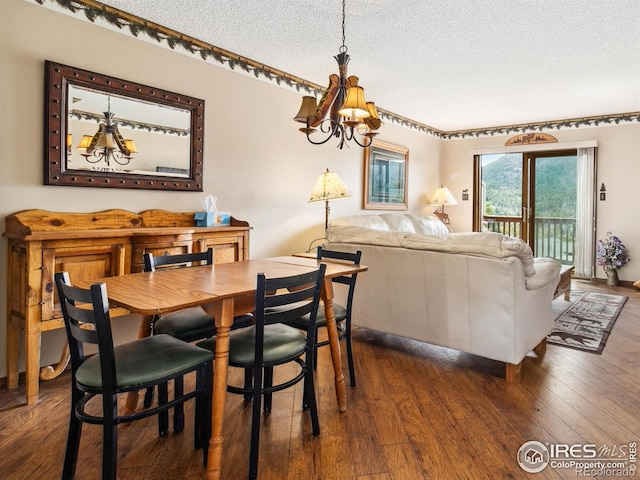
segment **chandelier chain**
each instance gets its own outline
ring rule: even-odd
[[[346,0],[342,0],[342,45],[340,49],[341,52],[345,52],[347,51],[345,35],[345,18]]]

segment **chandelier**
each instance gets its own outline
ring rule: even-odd
[[[93,164],[104,161],[107,167],[112,160],[121,165],[127,165],[131,161],[133,153],[138,153],[133,140],[123,138],[118,129],[117,122],[113,121],[114,115],[110,109],[110,96],[108,99],[108,111],[103,113],[105,117],[105,122],[99,124],[99,129],[93,136],[89,135],[84,135],[77,148],[86,152],[80,154],[85,157],[86,161]]]
[[[364,96],[364,89],[358,85],[359,78],[355,76],[347,76],[347,67],[350,60],[345,43],[345,0],[342,0],[342,44],[335,58],[339,67],[339,76],[333,73],[329,77],[329,83],[318,104],[314,96],[303,96],[301,108],[293,120],[305,124],[305,127],[298,129],[305,134],[309,142],[316,145],[323,144],[335,137],[339,140],[338,148],[342,149],[350,140],[362,147],[368,147],[382,124],[377,112],[374,102],[366,102]],[[311,137],[319,129],[318,135]]]

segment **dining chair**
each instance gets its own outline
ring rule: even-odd
[[[154,334],[164,333],[188,342],[192,342],[216,335],[216,329],[212,317],[207,314],[202,307],[197,306],[155,317],[151,328]],[[176,268],[200,265],[213,265],[213,247],[203,252],[172,255],[155,256],[151,253],[144,253],[144,272],[153,272],[158,268]],[[251,313],[234,317],[234,328],[246,327],[252,323],[253,319]]]
[[[201,307],[197,306],[154,317],[151,327],[152,335],[159,334],[167,334],[184,341],[191,342],[211,337],[216,334],[215,320]],[[158,268],[177,268],[213,264],[213,247],[203,252],[172,255],[155,256],[149,252],[144,254],[144,272],[154,272]],[[233,329],[244,327],[252,324],[254,317],[250,314],[235,316]],[[153,400],[154,388],[149,388],[146,392],[144,400],[144,406],[149,407]],[[184,418],[181,412],[181,406],[178,404],[174,420],[179,422]],[[179,383],[176,388],[182,388]]]
[[[263,272],[257,275],[256,308],[254,314],[254,325],[231,332],[229,339],[229,365],[253,372],[252,385],[241,387],[229,385],[228,391],[245,395],[250,394],[252,402],[252,413],[249,478],[257,479],[261,407],[261,400],[264,395],[264,413],[271,411],[273,393],[288,388],[301,381],[304,382],[303,392],[304,402],[310,412],[313,436],[319,435],[320,431],[314,385],[313,360],[315,340],[315,329],[310,329],[306,336],[301,330],[286,325],[287,322],[304,315],[308,315],[312,325],[317,315],[321,289],[326,265],[321,265],[318,269],[311,272],[292,276],[276,278],[266,278]],[[273,386],[273,371],[275,366],[286,364],[294,361],[299,367],[289,378]],[[215,339],[211,338],[196,344],[214,352],[215,346]]]
[[[352,346],[351,323],[351,316],[354,293],[357,278],[357,274],[353,274],[333,278],[332,281],[336,283],[343,284],[348,286],[348,292],[345,306],[333,302],[333,307],[339,340],[345,339],[350,379],[351,386],[356,386],[356,381]],[[317,260],[329,259],[356,264],[360,263],[362,252],[357,250],[355,253],[326,250],[322,246],[318,246],[317,251]],[[309,316],[305,315],[290,322],[287,324],[305,331],[309,330]],[[326,321],[324,309],[320,308],[315,322],[316,328],[316,339],[318,338],[317,331],[318,328],[326,328]],[[313,358],[317,358],[317,348],[328,345],[330,343],[327,340],[323,341],[316,341],[316,353]]]
[[[88,290],[72,286],[67,272],[59,272],[54,275],[70,349],[72,377],[71,408],[67,443],[62,478],[71,480],[75,473],[82,427],[83,423],[102,425],[103,432],[102,453],[102,480],[115,479],[117,468],[117,428],[119,424],[158,415],[159,434],[162,438],[168,434],[168,411],[176,405],[181,404],[192,398],[196,398],[194,443],[196,449],[203,448],[205,465],[211,428],[212,355],[210,351],[166,335],[156,335],[113,346],[107,291],[104,283],[93,284]],[[118,394],[135,391],[156,385],[159,389],[159,401],[156,407],[139,412],[120,414],[118,410]],[[174,391],[173,400],[168,399],[168,383],[194,371],[196,378],[195,388],[187,393]],[[85,347],[88,343],[98,349],[96,355],[85,355]]]

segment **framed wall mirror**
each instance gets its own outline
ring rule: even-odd
[[[45,97],[44,184],[51,185],[202,191],[204,116],[204,101],[183,95],[51,62],[45,61]]]
[[[370,210],[407,210],[408,206],[407,196],[408,174],[408,149],[400,146],[374,139],[369,147],[365,148],[364,185],[364,195],[363,208]]]

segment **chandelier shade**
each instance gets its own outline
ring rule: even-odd
[[[355,122],[355,125],[360,124],[362,119],[370,116],[364,96],[364,89],[359,86],[353,86],[348,89],[346,99],[338,113],[344,117],[345,117],[345,123]]]
[[[317,107],[317,102],[315,97],[311,96],[303,96],[302,103],[299,111],[293,120],[304,123],[307,119],[315,114]]]

